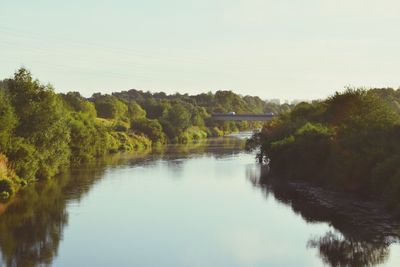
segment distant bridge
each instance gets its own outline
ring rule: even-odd
[[[211,118],[218,121],[266,121],[270,120],[274,117],[274,113],[260,114],[235,114],[232,112],[230,113],[216,113],[212,114]]]

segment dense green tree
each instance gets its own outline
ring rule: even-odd
[[[153,98],[148,98],[143,102],[142,106],[145,110],[149,119],[160,119],[163,115],[170,107],[172,105],[166,101],[157,100]]]
[[[262,130],[249,144],[261,144],[261,154],[271,158],[271,169],[282,177],[311,180],[326,185],[353,191],[367,195],[374,195],[382,197],[393,208],[397,209],[400,215],[400,207],[398,203],[400,191],[400,172],[398,171],[400,148],[398,141],[400,134],[400,116],[395,107],[388,102],[387,97],[391,100],[399,99],[394,90],[385,90],[385,92],[360,90],[348,90],[343,93],[338,93],[324,101],[319,101],[311,103],[299,103],[290,113],[285,113],[265,125]]]
[[[17,120],[16,116],[14,112],[14,109],[10,102],[10,101],[4,91],[0,87],[0,152],[5,152],[10,147],[11,143],[11,138],[13,134],[13,131],[17,124]]]
[[[60,98],[54,92],[52,87],[48,85],[41,85],[38,81],[33,79],[29,71],[22,68],[15,73],[14,79],[10,79],[7,84],[7,89],[14,107],[20,107],[14,110],[18,118],[18,124],[15,130],[15,135],[24,139],[23,143],[34,146],[36,151],[36,156],[38,159],[38,168],[36,176],[40,178],[44,178],[51,177],[58,173],[63,166],[67,165],[70,153],[69,146],[70,134],[67,126],[64,107]]]
[[[94,101],[96,110],[99,117],[109,119],[123,119],[127,116],[128,109],[127,105],[113,96],[107,95],[94,94],[92,97],[93,101]]]
[[[138,119],[145,118],[146,116],[146,112],[137,102],[133,101],[134,102],[129,102],[128,107],[128,115],[131,120],[134,119]]]
[[[150,138],[152,142],[157,143],[161,143],[161,144],[165,142],[165,135],[163,131],[163,129],[161,125],[157,120],[153,120],[145,118],[134,120],[131,123],[132,127],[131,125],[133,131],[139,134],[144,134]]]
[[[205,125],[205,121],[209,116],[209,115],[204,107],[193,107],[192,111],[191,124],[195,126],[204,127]]]
[[[18,176],[28,182],[36,180],[37,176],[37,173],[39,169],[39,165],[40,159],[38,155],[38,152],[33,144],[27,143],[25,139],[20,137],[13,137],[12,142],[12,146],[7,150],[7,155],[13,166]]]
[[[79,113],[74,112],[70,116],[68,123],[71,133],[71,140],[70,144],[71,154],[71,162],[79,162],[88,161],[96,157],[105,153],[107,148],[105,141],[105,129],[96,125],[95,121],[91,117],[89,114],[80,112]]]
[[[67,106],[66,108],[72,110],[70,111],[81,112],[86,113],[95,118],[97,114],[96,109],[93,103],[87,100],[81,96],[79,92],[69,92],[66,94],[60,94],[61,98],[63,99]]]
[[[212,107],[212,106],[214,102],[214,94],[213,94],[210,92],[206,93],[204,93],[193,96],[192,97],[195,101],[197,105],[208,108]]]
[[[170,139],[174,139],[180,136],[191,124],[191,114],[189,110],[183,104],[178,102],[178,103],[173,104],[171,108],[164,115],[161,122],[167,135]]]
[[[222,107],[226,112],[230,112],[233,111],[237,113],[244,113],[249,110],[246,110],[246,105],[244,101],[240,96],[236,94],[231,91],[217,91],[215,94],[214,103],[216,107]]]
[[[256,96],[245,96],[244,95],[243,100],[245,103],[245,110],[249,112],[250,113],[265,113],[266,111],[266,102]]]

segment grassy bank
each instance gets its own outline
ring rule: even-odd
[[[82,97],[78,92],[56,93],[51,85],[39,83],[28,70],[21,68],[11,78],[0,81],[0,198],[7,199],[21,187],[41,179],[48,179],[55,176],[69,166],[91,161],[106,154],[122,151],[141,151],[169,143],[187,143],[200,140],[212,136],[221,136],[232,132],[260,127],[260,123],[234,122],[215,122],[209,118],[213,112],[231,112],[262,113],[280,108],[275,105],[270,106],[264,101],[257,97],[238,95],[230,91],[218,91],[214,94],[210,93],[191,96],[183,94],[168,95],[164,93],[154,93],[132,90],[107,95],[96,93],[89,98]]]

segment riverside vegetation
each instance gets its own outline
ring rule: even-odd
[[[185,143],[211,136],[220,136],[228,133],[261,127],[260,123],[236,122],[215,122],[210,119],[210,113],[217,112],[257,113],[276,112],[290,108],[287,104],[282,106],[263,101],[259,97],[247,96],[242,97],[230,91],[218,91],[214,94],[204,93],[199,95],[154,93],[132,90],[106,95],[98,93],[89,98],[84,98],[77,92],[57,94],[51,85],[44,85],[34,79],[28,70],[21,68],[11,78],[0,81],[0,193],[2,199],[7,199],[23,186],[35,181],[53,177],[70,165],[89,161],[106,154],[119,151],[142,150],[168,143]]]
[[[357,89],[349,89],[343,93],[337,93],[325,100],[308,103],[300,103],[289,112],[282,114],[265,125],[260,132],[247,142],[249,147],[260,145],[260,156],[267,156],[270,160],[271,173],[274,177],[305,180],[326,187],[345,190],[369,197],[382,199],[390,209],[400,216],[400,90],[386,88],[365,90]]]

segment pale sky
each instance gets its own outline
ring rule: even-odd
[[[94,92],[108,93],[133,88],[144,90],[187,93],[192,94],[223,89],[228,89],[244,95],[257,95],[263,98],[298,99],[323,98],[347,86],[362,87],[400,87],[400,1],[394,0],[184,0],[0,0],[0,78],[10,77],[19,66],[26,66],[40,81],[52,83],[58,92],[77,91],[88,97]]]

